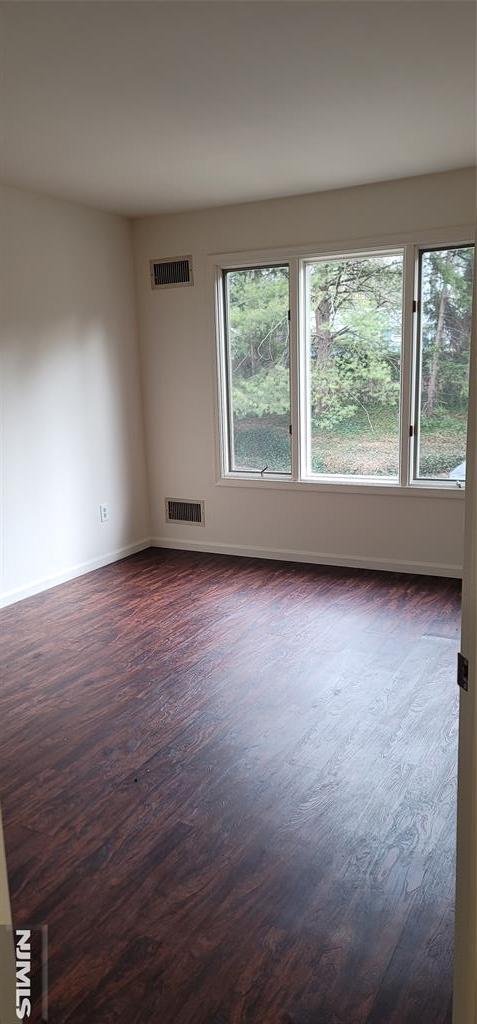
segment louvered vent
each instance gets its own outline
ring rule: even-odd
[[[192,256],[186,256],[181,258],[172,260],[171,259],[151,260],[150,265],[151,287],[154,289],[193,285],[192,264]]]
[[[170,522],[185,523],[195,523],[201,525],[205,525],[205,520],[204,501],[196,501],[186,499],[182,500],[166,498],[166,521]]]

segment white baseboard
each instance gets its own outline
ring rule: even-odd
[[[383,558],[378,559],[345,555],[327,554],[307,551],[251,547],[210,541],[193,541],[160,537],[155,537],[150,540],[151,547],[197,551],[285,561],[316,564],[414,574],[458,578],[462,578],[462,566],[423,562],[399,561]]]
[[[36,580],[23,586],[0,594],[0,609],[29,597],[112,563],[151,546],[151,542],[148,537],[140,541],[130,544],[88,561],[72,566],[53,575]]]
[[[5,607],[119,560],[149,547],[184,550],[259,558],[275,560],[395,572],[456,578],[462,578],[462,567],[455,565],[421,562],[399,561],[328,554],[307,551],[253,547],[208,541],[193,541],[160,537],[146,538],[85,562],[78,564],[53,575],[36,580],[23,586],[0,594],[0,608]]]

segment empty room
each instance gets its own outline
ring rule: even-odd
[[[475,701],[477,639],[477,348],[475,322],[476,101],[476,5],[465,0],[217,0],[49,2],[1,2],[0,297],[0,1023],[98,1024],[477,1024],[477,719]]]

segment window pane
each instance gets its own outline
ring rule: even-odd
[[[417,437],[417,476],[421,478],[465,480],[465,468],[472,303],[473,263],[474,250],[472,246],[426,251],[421,253],[420,296],[420,349],[421,359],[419,393],[419,425]]]
[[[289,266],[274,266],[227,271],[224,276],[225,287],[226,339],[228,368],[229,458],[230,469],[238,471],[263,471],[287,474],[291,473],[290,418],[289,342]]]
[[[317,260],[306,264],[308,376],[308,417],[310,444],[309,473],[381,477],[397,477],[399,472],[400,373],[402,332],[403,253],[386,254]]]

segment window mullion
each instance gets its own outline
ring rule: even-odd
[[[411,451],[412,447],[411,434],[411,426],[413,424],[414,366],[414,338],[415,316],[413,310],[416,283],[415,282],[416,253],[414,245],[406,245],[404,257],[402,338],[401,388],[400,429],[400,468],[399,481],[401,486],[406,486],[411,483],[412,466]]]
[[[299,468],[300,480],[308,479],[310,471],[310,424],[308,412],[308,358],[306,338],[306,325],[308,321],[308,314],[307,297],[305,285],[305,267],[301,258],[298,263],[298,305],[297,328],[298,377],[298,401],[299,433],[298,437],[299,447]]]
[[[299,260],[295,258],[289,261],[290,311],[289,344],[290,356],[290,415],[291,437],[291,456],[292,478],[295,482],[300,479],[300,439],[301,433],[299,393],[300,389],[299,333]]]

